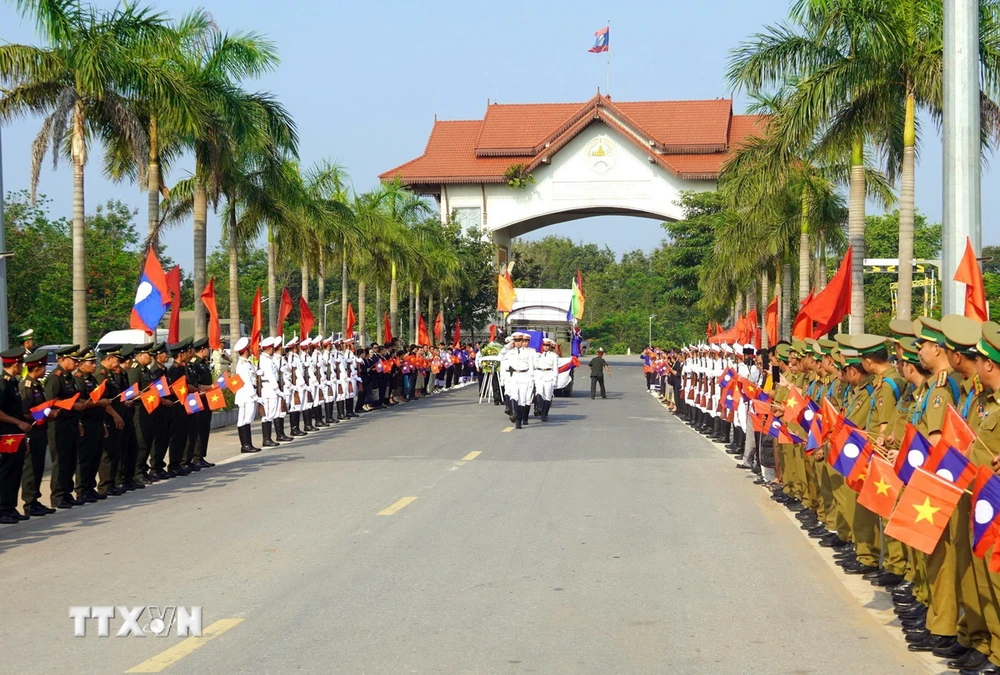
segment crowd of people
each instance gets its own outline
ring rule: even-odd
[[[853,461],[857,447],[836,446],[837,438],[808,438],[817,409],[833,408],[844,427],[860,430],[874,457],[890,462],[901,487],[923,461],[945,481],[954,481],[956,489],[967,487],[956,474],[931,467],[928,455],[912,452],[917,437],[927,440],[925,447],[938,447],[951,415],[960,415],[975,437],[963,455],[979,479],[1000,473],[1000,325],[951,314],[938,320],[922,316],[914,322],[893,320],[890,335],[836,335],[834,339],[793,339],[762,350],[749,345],[697,345],[678,350],[648,349],[643,355],[648,385],[680,418],[734,455],[740,469],[758,474],[754,482],[772,491],[772,499],[795,512],[803,530],[830,551],[846,575],[857,575],[890,594],[910,651],[932,653],[963,674],[1000,674],[1000,576],[989,562],[989,551],[972,545],[985,526],[995,526],[996,511],[966,488],[930,553],[886,535],[886,519],[858,502],[858,493],[876,461],[845,477],[840,471],[839,453]],[[916,519],[933,519],[938,507],[918,503]],[[880,477],[874,488],[885,493],[891,481]],[[784,428],[775,439],[767,425]],[[734,380],[742,390],[734,396]],[[904,503],[905,485],[897,503]]]
[[[356,348],[353,338],[261,338],[258,351],[243,337],[222,360],[229,370],[214,373],[208,339],[136,345],[68,346],[52,353],[56,366],[49,371],[50,351],[34,349],[34,334],[29,330],[19,336],[21,346],[2,352],[3,377],[0,386],[0,524],[10,524],[140,490],[153,483],[187,475],[216,466],[208,460],[213,411],[228,407],[225,390],[231,391],[237,411],[237,429],[243,454],[261,451],[253,442],[252,426],[260,410],[262,447],[274,447],[355,417],[391,407],[477,380],[479,344],[440,345],[436,348],[391,342]],[[43,505],[41,488],[47,457],[51,460],[50,506]],[[18,512],[18,495],[24,507]]]

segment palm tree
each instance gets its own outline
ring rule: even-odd
[[[406,189],[400,180],[396,180],[383,186],[381,192],[381,198],[387,221],[394,223],[395,233],[399,238],[401,244],[406,241],[407,228],[431,212],[430,207],[422,198]],[[405,251],[402,245],[393,247],[390,275],[390,320],[393,327],[398,326],[398,267],[409,258],[407,254],[413,251]]]
[[[71,230],[73,257],[73,340],[81,344],[87,343],[87,288],[84,243],[85,216],[84,177],[90,139],[116,137],[131,147],[133,156],[147,155],[148,136],[130,101],[139,99],[173,102],[180,109],[186,96],[185,87],[159,59],[151,57],[154,45],[163,45],[170,29],[163,15],[128,4],[107,12],[83,6],[77,1],[45,2],[38,0],[16,0],[19,11],[35,20],[36,27],[49,46],[43,47],[9,44],[0,46],[0,83],[6,88],[0,100],[0,121],[39,112],[47,114],[32,149],[31,194],[35,197],[42,162],[51,144],[54,166],[61,152],[67,151],[73,166],[73,209]],[[140,169],[140,180],[145,180],[145,168]]]

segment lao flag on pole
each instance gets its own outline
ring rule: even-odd
[[[802,410],[798,418],[799,423],[807,432],[811,432],[812,427],[814,423],[819,423],[820,409],[818,405],[813,400],[806,398],[806,405]]]
[[[967,458],[954,447],[949,447],[937,463],[933,470],[935,474],[953,483],[964,490],[975,479],[976,469]]]
[[[30,409],[33,418],[36,424],[40,424],[44,422],[52,412],[52,408],[55,402],[52,399]]]
[[[194,393],[190,393],[183,398],[184,406],[188,414],[192,414],[200,412],[204,410],[204,408],[201,402],[199,394]]]
[[[165,376],[160,376],[162,377],[155,381],[150,386],[155,389],[159,397],[164,397],[170,395],[170,391],[168,383]]]
[[[931,444],[912,424],[908,424],[894,467],[897,474],[904,484],[908,484],[915,470],[924,466],[930,454]]]
[[[978,471],[973,490],[971,519],[973,536],[973,552],[978,557],[983,558],[986,552],[995,542],[997,538],[997,530],[995,524],[1000,513],[1000,480],[989,467],[981,466]]]
[[[225,374],[223,374],[216,378],[215,384],[220,390],[224,390],[228,389],[228,383],[227,378]]]
[[[141,329],[151,335],[155,334],[155,329],[165,313],[171,297],[163,270],[152,247],[150,247],[146,259],[143,272],[140,278],[130,319],[130,329]]]
[[[127,402],[139,397],[140,391],[138,383],[134,383],[131,387],[123,391],[119,398],[123,402]]]
[[[848,434],[833,465],[834,469],[843,476],[849,476],[864,449],[867,441],[861,434],[859,430],[851,430]]]
[[[595,53],[607,52],[609,49],[609,26],[606,26],[595,33],[595,42],[588,52]]]

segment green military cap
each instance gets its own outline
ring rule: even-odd
[[[889,322],[889,328],[892,333],[890,339],[897,340],[903,337],[914,337],[913,321],[901,319],[894,319]]]
[[[165,342],[161,342],[159,343],[155,343],[147,352],[154,355],[160,353],[167,353],[167,347]]]
[[[977,345],[982,335],[981,323],[961,315],[949,314],[942,318],[941,323],[945,339],[945,347],[951,350],[969,356],[977,354]]]
[[[791,346],[785,343],[781,343],[783,344],[778,344],[775,348],[775,354],[778,359],[783,362],[788,363],[790,356],[791,350]]]
[[[135,346],[135,353],[144,353],[151,354],[154,347],[155,343],[151,342],[149,343],[141,344]]]
[[[919,345],[922,342],[933,342],[941,346],[945,345],[945,339],[941,322],[926,316],[922,316],[912,322],[913,334]]]
[[[853,365],[860,365],[861,361],[861,356],[858,350],[854,348],[845,347],[840,350],[841,360],[844,366],[845,367]]]
[[[196,351],[204,348],[208,346],[208,340],[207,336],[197,340],[192,343],[192,346]]]
[[[799,338],[793,338],[791,345],[791,350],[795,355],[800,356],[808,352],[809,348],[806,342]]]
[[[824,338],[822,338],[816,341],[819,348],[823,354],[830,355],[833,350],[837,348],[837,344],[835,341]]]
[[[901,337],[898,341],[902,351],[902,359],[906,362],[914,364],[918,364],[920,363],[917,344],[915,338],[911,337]]]
[[[77,353],[80,349],[79,345],[72,345],[54,351],[57,358],[77,358]]]
[[[121,359],[128,359],[132,358],[135,352],[135,347],[132,345],[123,345],[119,351],[119,355]]]
[[[180,341],[179,345],[184,349],[192,348],[193,344],[193,337],[190,336]]]
[[[842,349],[845,348],[854,349],[853,340],[853,336],[843,333],[839,333],[834,336],[835,341]]]
[[[851,345],[862,355],[870,354],[886,348],[887,337],[871,334],[860,334],[852,337]]]
[[[1000,363],[1000,324],[992,321],[987,321],[982,324],[981,329],[981,338],[977,344],[977,352],[983,356],[997,363]]]
[[[109,344],[104,346],[100,349],[100,353],[102,358],[109,356],[120,356],[121,345],[113,344]]]
[[[89,345],[87,346],[81,347],[79,351],[75,357],[78,361],[96,361],[97,357],[93,349]]]
[[[177,343],[170,343],[166,345],[166,349],[171,356],[179,354],[187,349],[179,342]]]
[[[24,359],[25,366],[32,367],[39,363],[45,365],[47,361],[48,352],[43,350],[39,350],[28,355]]]

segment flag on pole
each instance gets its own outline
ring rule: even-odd
[[[179,326],[181,306],[181,268],[176,264],[165,276],[170,296],[169,300],[171,309],[168,325],[168,342],[178,342],[180,339],[180,331]]]
[[[883,518],[889,518],[892,514],[896,501],[903,487],[903,483],[895,473],[892,464],[878,456],[873,456],[870,461],[867,477],[857,499],[857,503]]]
[[[461,341],[461,326],[460,319],[457,318],[456,321],[454,331],[453,347],[458,347]]]
[[[418,332],[417,341],[419,345],[424,346],[430,345],[430,341],[426,322],[421,313],[418,317]]]
[[[206,392],[205,395],[207,399],[210,410],[217,410],[225,408],[226,406],[225,398],[220,388],[216,387]]]
[[[512,279],[509,268],[505,268],[502,273],[498,276],[498,290],[497,311],[506,313],[512,311],[513,305],[516,295]]]
[[[21,444],[25,438],[25,434],[9,434],[7,435],[0,435],[0,453],[16,453]]]
[[[973,553],[978,557],[983,558],[986,552],[997,540],[998,531],[996,526],[1000,512],[1000,480],[988,466],[980,466],[977,473],[973,489],[971,514],[973,542]]]
[[[354,327],[356,323],[356,317],[353,308],[352,303],[349,302],[347,307],[346,318],[346,324],[344,334],[348,340],[354,336]]]
[[[202,405],[200,397],[197,393],[191,392],[182,399],[187,414],[195,414],[204,410],[204,406]]]
[[[142,395],[142,403],[148,413],[152,413],[160,404],[161,397],[159,391],[155,386],[150,386]]]
[[[80,395],[79,392],[67,399],[62,399],[54,401],[53,405],[62,409],[67,410],[71,410],[76,402]]]
[[[434,336],[435,344],[440,344],[442,337],[443,333],[444,323],[443,311],[439,310],[434,325]]]
[[[299,304],[300,316],[300,332],[302,337],[308,337],[315,323],[314,317],[308,304],[304,297],[300,296]]]
[[[593,46],[588,51],[591,53],[600,53],[609,51],[609,25],[595,32],[595,41]]]
[[[392,342],[393,338],[392,327],[390,315],[387,311],[384,315],[384,319],[383,332],[384,342]]]
[[[132,400],[140,396],[140,391],[138,383],[134,383],[127,389],[122,392],[119,397],[119,400],[124,403]]]
[[[803,312],[818,325],[812,331],[812,337],[818,337],[830,333],[843,319],[851,310],[852,279],[851,274],[853,259],[853,248],[849,247],[841,264],[833,278],[829,281],[826,287],[821,291],[803,308]]]
[[[970,239],[967,236],[967,244],[965,252],[952,280],[966,284],[964,314],[968,318],[983,322],[988,321],[988,316],[983,276]]]
[[[929,555],[933,552],[955,508],[963,493],[962,489],[949,482],[922,469],[917,468],[913,474],[884,530],[884,534]]]
[[[218,350],[222,348],[221,335],[221,329],[215,295],[214,284],[214,277],[212,277],[207,284],[200,297],[203,304],[209,312],[208,331],[209,347],[214,350]]]
[[[277,320],[277,334],[283,336],[284,332],[284,323],[293,308],[293,302],[287,287],[283,287],[282,291]]]
[[[37,406],[30,408],[35,424],[40,424],[44,422],[52,412],[52,409],[55,403],[55,400],[48,400]]]
[[[233,373],[228,376],[226,380],[227,388],[235,394],[243,385],[244,387],[244,382],[241,377],[237,374]]]
[[[567,314],[567,320],[574,318],[578,320],[583,318],[585,303],[585,298],[583,290],[582,274],[578,268],[576,276],[572,282],[572,293],[569,311]]]
[[[156,328],[166,311],[166,307],[170,300],[170,294],[164,273],[152,245],[148,251],[143,271],[140,278],[130,319],[130,328],[143,330],[150,335],[154,335]]]
[[[250,340],[250,345],[251,351],[255,357],[259,357],[261,337],[263,326],[263,322],[261,288],[258,286],[253,300],[251,309],[252,321]],[[231,349],[236,345],[230,345]]]
[[[96,403],[101,400],[106,389],[107,385],[107,380],[101,381],[90,394],[90,400]]]
[[[186,375],[179,377],[171,386],[171,389],[178,399],[183,402],[189,390],[186,378]]]

